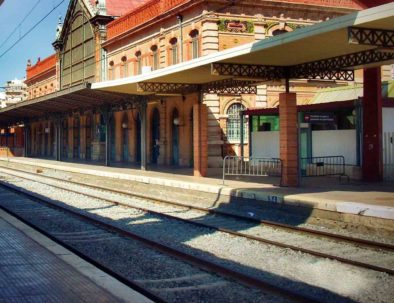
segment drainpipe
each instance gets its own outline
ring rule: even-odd
[[[28,157],[28,132],[29,134],[28,130],[28,127],[27,122],[24,122],[24,157]]]
[[[110,109],[109,107],[105,107],[100,110],[100,114],[101,114],[105,123],[105,165],[109,167],[110,166],[111,146],[110,142],[112,134],[111,133],[111,129],[110,125],[111,119],[111,114]]]
[[[144,98],[144,99],[141,104],[140,110],[141,128],[141,140],[140,144],[141,152],[141,171],[145,171],[147,167],[147,141],[146,143],[147,137],[147,98]]]
[[[180,34],[180,58],[179,62],[183,62],[183,16],[179,14],[178,13],[177,18],[179,26]]]
[[[102,56],[101,65],[101,81],[106,81],[107,79],[107,51],[105,49],[101,48],[101,58]]]

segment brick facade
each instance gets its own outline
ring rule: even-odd
[[[279,96],[279,105],[280,127],[280,157],[283,166],[282,171],[282,186],[298,186],[299,181],[298,178],[298,151],[299,153],[298,143],[297,102],[296,95],[295,93],[281,93]]]
[[[37,63],[35,65],[31,65],[30,60],[29,61],[26,70],[26,78],[25,83],[27,86],[28,99],[32,99],[49,94],[56,91],[58,88],[58,79],[56,73],[56,55],[54,54],[42,60],[38,59]]]
[[[87,15],[86,20],[93,20],[91,26],[94,36],[94,81],[111,80],[133,76],[145,72],[203,56],[251,42],[269,38],[280,32],[294,30],[360,9],[353,1],[342,0],[238,1],[233,5],[228,5],[227,1],[154,0],[148,1],[131,1],[128,9],[112,5],[117,1],[107,1],[109,12],[117,8],[120,17],[109,23],[95,19],[92,9],[95,5],[94,1],[73,0],[82,5],[69,8],[79,7]],[[233,104],[240,104],[246,108],[276,107],[284,97],[294,104],[295,98],[292,94],[282,95],[285,86],[279,82],[266,82],[257,86],[257,93],[248,95],[221,95],[192,93],[183,95],[150,97],[147,107],[147,120],[146,139],[148,164],[194,167],[194,175],[205,176],[208,168],[221,167],[224,155],[241,155],[240,140],[229,140],[227,135],[228,109]],[[65,113],[67,125],[62,136],[63,156],[68,158],[88,159],[102,161],[105,157],[105,144],[100,137],[102,130],[100,109],[94,108],[86,112]],[[112,141],[115,162],[139,162],[141,132],[139,123],[140,109],[136,107],[116,111],[110,114],[113,120]],[[57,53],[27,68],[27,80],[30,98],[35,98],[58,90],[61,75],[62,45],[58,40]],[[281,139],[287,147],[282,150],[286,169],[284,183],[290,185],[297,183],[297,176],[293,175],[294,153],[295,147],[290,144],[297,126],[294,119],[294,106],[285,102],[280,115],[291,115],[291,119],[284,119],[281,125]],[[56,149],[43,146],[46,137],[53,138],[53,122],[42,120],[31,123],[29,133],[33,142],[29,151],[35,156],[54,153]],[[333,83],[316,84],[301,80],[291,82],[291,90],[297,93],[298,102],[309,102],[318,88],[337,85]],[[79,139],[78,156],[75,152],[76,131]],[[71,25],[70,20],[65,20],[64,30]],[[246,143],[244,149],[246,156],[250,152]],[[154,122],[154,113],[159,115],[159,121]],[[159,128],[158,134],[153,134],[155,126]],[[73,127],[78,119],[79,127]],[[45,129],[49,129],[49,135],[45,135]],[[87,127],[90,118],[92,125]],[[288,129],[290,137],[285,133]]]
[[[179,62],[191,59],[191,32],[197,31],[199,36],[198,41],[199,57],[247,43],[267,38],[275,34],[276,30],[289,31],[334,17],[358,8],[349,2],[337,6],[338,3],[324,3],[329,9],[316,10],[296,2],[286,4],[286,13],[276,0],[270,3],[242,1],[238,4],[224,8],[220,13],[216,12],[217,7],[210,1],[172,1],[178,6],[177,10],[170,10],[163,15],[163,1],[149,1],[135,11],[108,24],[108,39],[103,45],[107,51],[110,80],[138,74],[141,70],[138,64],[152,67],[152,49],[157,47],[159,54],[159,69],[173,64],[173,53],[174,47],[171,42],[177,40],[176,46]],[[207,108],[207,167],[220,167],[224,156],[230,154],[240,155],[241,150],[239,142],[228,142],[226,136],[227,107],[223,106],[228,99],[238,99],[232,96],[205,94],[202,101]],[[167,110],[161,110],[161,131],[160,148],[162,152],[159,163],[171,165],[171,143],[168,139],[171,135],[171,108],[180,106],[176,98],[162,97],[159,102],[164,103]],[[268,83],[258,86],[257,95],[243,96],[237,100],[247,100],[246,107],[258,107],[277,106],[280,92],[284,90],[282,83]],[[317,87],[303,80],[292,84],[292,90],[297,91],[300,102],[306,102],[311,99],[316,91]],[[188,122],[180,127],[182,134],[182,145],[179,165],[188,167],[188,149],[191,133],[188,129]],[[179,22],[177,15],[182,15],[182,26]],[[320,85],[324,87],[335,85],[329,83]],[[248,152],[247,143],[244,148],[246,156]],[[148,161],[152,158],[148,148]],[[150,122],[148,114],[148,135]],[[148,146],[152,145],[148,137]],[[190,99],[188,95],[182,98]],[[142,23],[142,19],[149,22]],[[141,55],[139,60],[136,55]]]

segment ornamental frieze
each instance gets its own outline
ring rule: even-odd
[[[219,31],[225,32],[242,33],[253,33],[254,31],[254,27],[253,22],[244,20],[221,19],[220,19],[219,22],[218,27]]]
[[[292,23],[284,22],[278,22],[274,21],[272,22],[267,22],[266,25],[266,34],[269,34],[270,31],[273,27],[280,26],[280,29],[284,29],[287,27],[294,31],[295,30],[306,27],[308,25]]]

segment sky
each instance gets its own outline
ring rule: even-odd
[[[44,59],[55,52],[52,45],[55,39],[56,27],[60,16],[64,18],[70,0],[5,0],[0,7],[0,88],[8,81],[17,78],[24,78],[26,74],[26,67],[28,59],[32,60],[32,64],[36,64],[38,57]],[[12,48],[8,53],[4,54],[4,52],[40,20],[61,2],[61,5],[57,8],[31,32]],[[26,19],[11,36],[6,42],[6,40],[14,30],[22,21],[26,16]]]

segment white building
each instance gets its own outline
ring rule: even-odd
[[[5,100],[6,100],[6,96],[5,92],[0,92],[0,108],[2,108],[6,107]]]
[[[5,88],[5,92],[0,95],[1,108],[3,108],[16,103],[23,101],[27,99],[27,86],[24,82],[23,80],[15,79],[13,80],[7,81]]]

